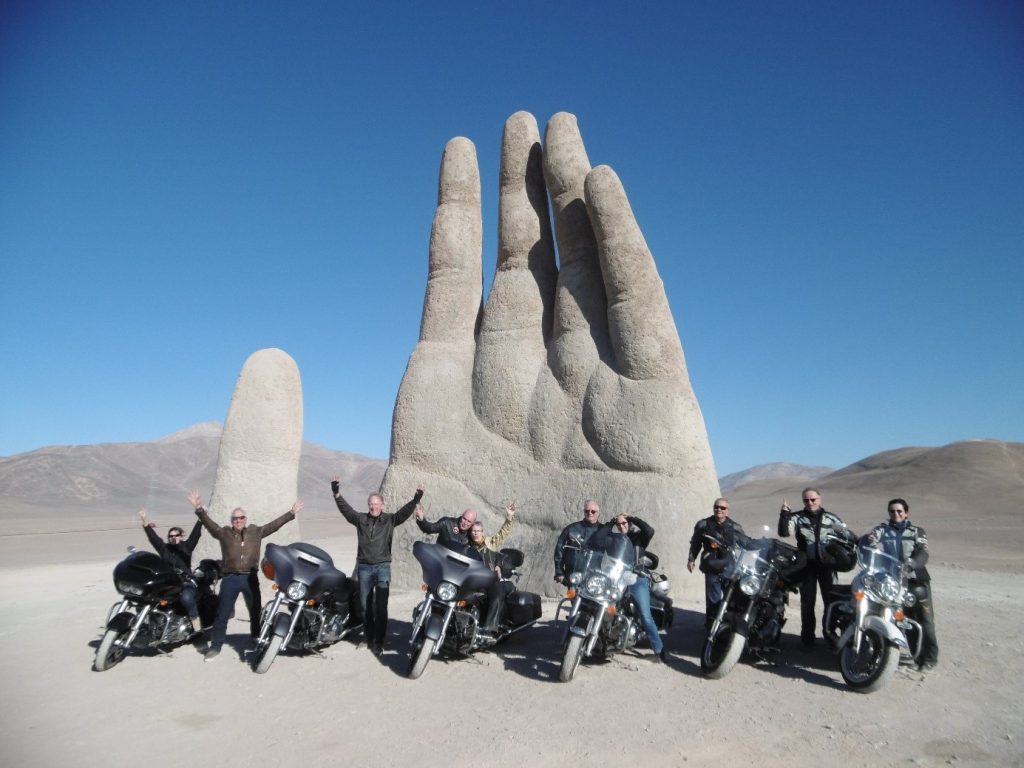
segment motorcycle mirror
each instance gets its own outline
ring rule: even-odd
[[[136,552],[136,547],[133,545],[129,545],[127,548],[127,552],[130,554]]]
[[[764,525],[763,524],[762,529],[765,535],[771,534],[770,533],[771,528],[767,525]]]

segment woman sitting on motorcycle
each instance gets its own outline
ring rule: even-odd
[[[645,572],[637,574],[637,581],[629,588],[654,654],[652,660],[658,663],[667,661],[667,654],[651,611],[651,584],[649,575]],[[637,549],[637,562],[639,563],[647,546],[654,535],[654,528],[638,517],[623,514],[619,514],[608,523],[601,526],[591,540],[590,547],[607,536],[625,535]]]
[[[137,512],[142,521],[143,528],[151,545],[164,561],[171,565],[185,576],[186,583],[181,592],[179,598],[189,617],[194,632],[198,633],[201,629],[197,600],[197,587],[192,575],[191,561],[192,555],[201,535],[202,523],[197,521],[187,539],[183,539],[183,528],[176,526],[169,528],[166,543],[161,540],[154,530],[155,524],[147,520],[147,510],[143,508]]]

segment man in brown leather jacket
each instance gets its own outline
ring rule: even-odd
[[[200,520],[211,535],[220,542],[222,555],[222,578],[220,583],[217,614],[212,628],[209,646],[205,654],[205,660],[210,661],[218,655],[225,638],[228,619],[239,594],[245,595],[250,617],[250,633],[253,640],[258,635],[261,598],[256,570],[260,559],[262,538],[271,534],[293,519],[304,505],[301,499],[296,500],[289,511],[265,525],[248,525],[246,512],[241,508],[234,509],[231,514],[231,525],[219,527],[210,517],[204,508],[200,494],[194,489],[187,497]]]

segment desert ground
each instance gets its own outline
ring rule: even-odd
[[[243,660],[248,643],[244,608],[231,623],[225,652],[208,664],[193,645],[165,654],[133,654],[104,674],[90,670],[107,611],[116,598],[110,572],[129,544],[144,545],[140,529],[112,516],[64,533],[58,520],[49,531],[0,535],[3,628],[0,632],[0,673],[4,682],[2,744],[4,763],[11,766],[250,765],[271,761],[282,765],[463,766],[495,763],[536,765],[584,761],[588,763],[811,766],[944,765],[1024,765],[1024,713],[1019,682],[1024,675],[1024,579],[1015,563],[996,571],[941,561],[932,569],[941,665],[926,675],[904,666],[885,689],[865,696],[846,689],[833,656],[821,645],[809,653],[800,649],[798,609],[794,597],[778,665],[741,663],[723,681],[704,680],[699,670],[703,601],[697,595],[677,597],[675,623],[665,640],[672,657],[667,665],[652,664],[647,648],[598,664],[583,664],[571,684],[558,683],[559,632],[552,620],[556,602],[546,600],[542,622],[494,650],[468,659],[431,662],[421,680],[404,678],[410,615],[419,593],[392,594],[389,646],[379,661],[357,642],[343,641],[318,655],[281,655],[267,675],[256,676]],[[303,537],[330,551],[342,569],[354,562],[355,539],[335,518],[304,520]],[[700,580],[696,574],[672,574],[673,580]]]

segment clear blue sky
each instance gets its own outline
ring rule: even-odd
[[[0,456],[49,445],[150,440],[200,421],[223,420],[240,366],[257,348],[279,346],[295,357],[303,377],[306,440],[385,458],[394,396],[418,333],[440,154],[447,139],[462,134],[475,141],[482,166],[487,286],[495,259],[498,152],[504,118],[525,108],[543,125],[556,110],[576,113],[592,163],[612,165],[620,176],[662,273],[721,475],[771,460],[842,466],[879,450],[981,437],[1024,441],[1024,15],[1020,2],[589,3],[57,2],[0,3]]]

